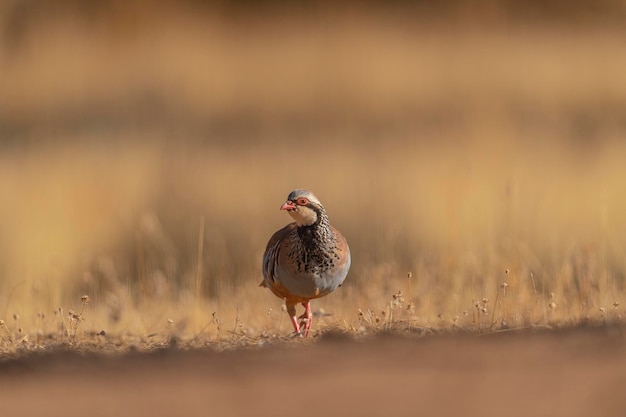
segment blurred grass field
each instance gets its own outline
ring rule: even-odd
[[[396,4],[391,10],[323,9],[219,13],[191,2],[145,4],[70,2],[65,6],[42,2],[6,2],[1,12],[0,106],[0,317],[5,323],[0,332],[4,346],[70,331],[69,310],[80,316],[79,334],[175,335],[185,340],[203,334],[214,339],[289,333],[289,322],[279,300],[261,287],[261,259],[268,237],[291,219],[277,209],[293,188],[309,188],[324,202],[332,222],[347,236],[353,255],[353,267],[342,289],[313,303],[322,314],[313,329],[335,328],[354,333],[397,328],[491,330],[542,325],[559,326],[623,320],[626,274],[626,163],[626,61],[623,26],[607,23],[611,14],[602,10],[563,21],[495,13],[479,19],[469,12],[457,19]],[[90,304],[81,307],[81,295],[89,295]]]

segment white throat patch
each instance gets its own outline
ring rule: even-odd
[[[290,210],[288,213],[295,221],[298,226],[309,226],[313,224],[317,221],[317,213],[313,210],[307,207],[303,206],[299,206],[294,210]]]

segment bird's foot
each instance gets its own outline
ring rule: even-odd
[[[306,313],[299,317],[297,318],[300,320],[299,325],[301,332],[304,336],[308,336],[311,326],[312,319],[309,316],[308,318]]]

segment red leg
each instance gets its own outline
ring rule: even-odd
[[[295,306],[294,304],[288,305],[290,304],[286,304],[288,315],[289,313],[290,320],[294,328],[296,335],[297,335],[301,334],[301,330],[296,317],[296,311]]]
[[[308,336],[310,328],[311,328],[312,320],[313,316],[311,310],[310,301],[305,302],[307,303],[302,303],[302,306],[306,307],[305,308],[305,313],[298,318],[301,320],[299,325],[302,329],[302,332],[304,336]]]

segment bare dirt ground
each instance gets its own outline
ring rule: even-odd
[[[80,354],[69,352],[30,356],[0,364],[0,406],[3,416],[224,416],[398,416],[617,416],[626,413],[626,399],[623,395],[626,372],[626,328],[612,326],[552,331],[520,331],[479,336],[467,335],[416,337],[384,334],[356,341],[345,336],[329,334],[311,343],[290,343],[227,351],[167,349],[152,353],[131,353],[120,356]]]

